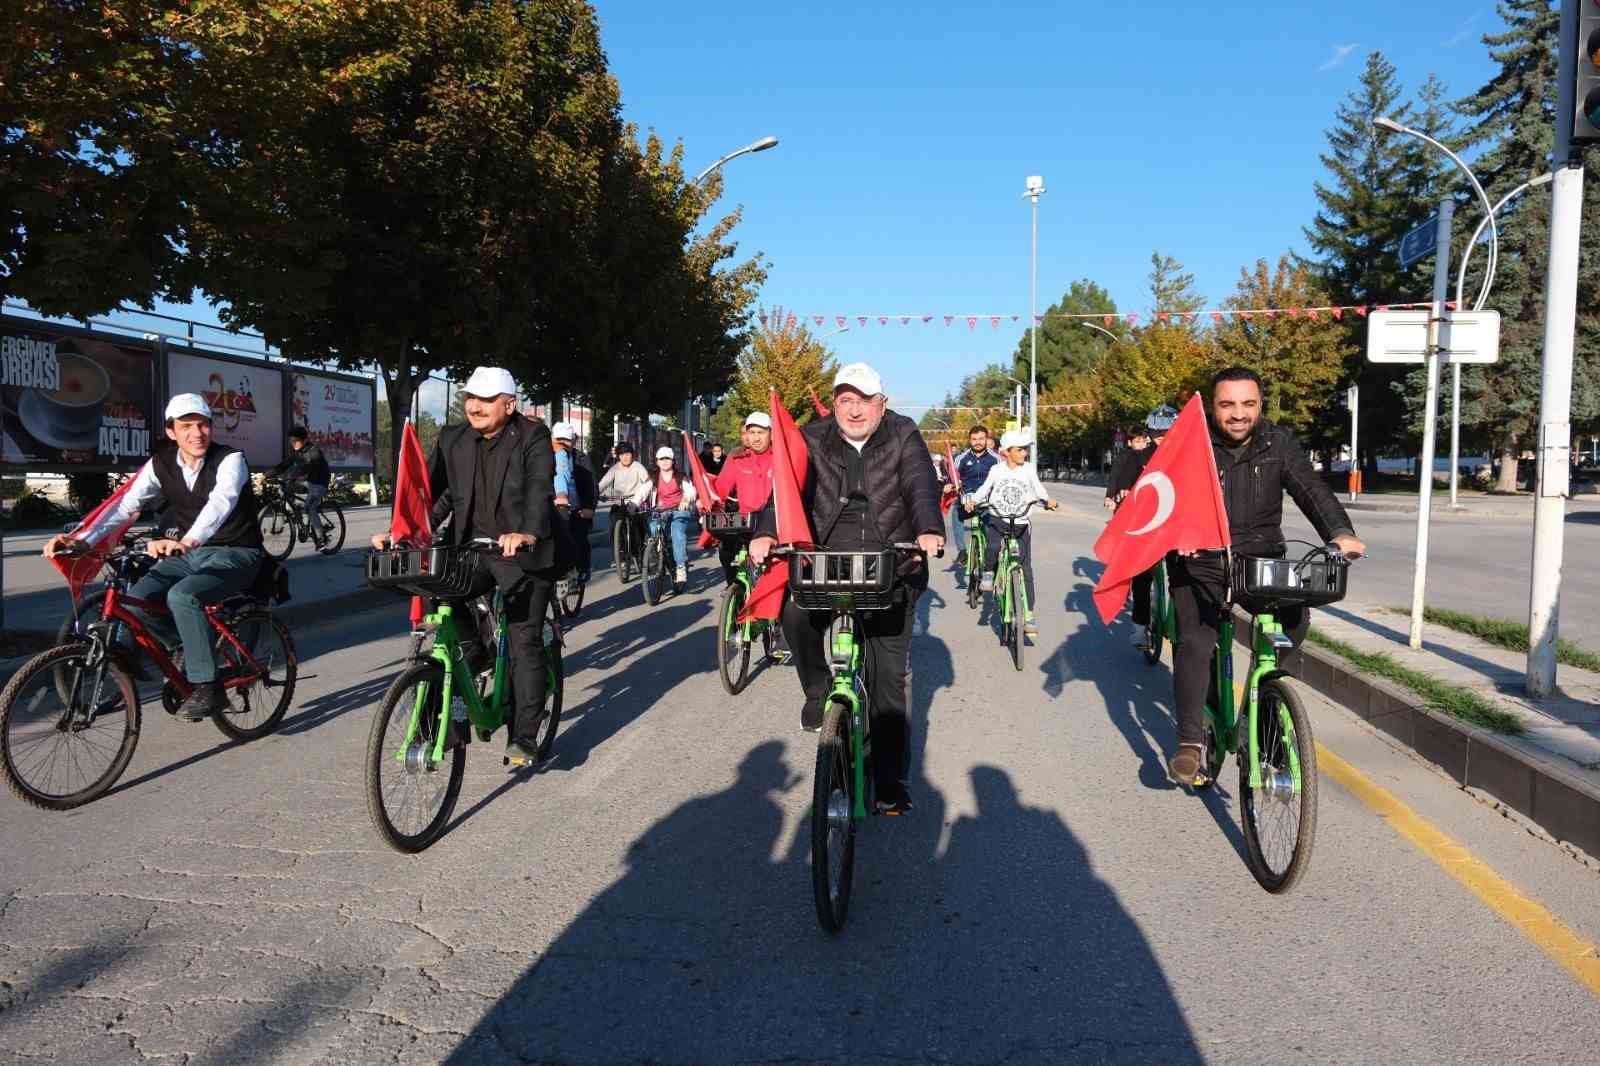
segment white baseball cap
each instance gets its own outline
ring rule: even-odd
[[[1018,429],[1005,431],[1001,436],[1000,449],[1004,450],[1014,447],[1029,447],[1031,443],[1030,435],[1026,430]]]
[[[744,421],[743,426],[746,427],[754,426],[771,430],[771,420],[769,415],[764,412],[756,411],[750,413]]]
[[[199,415],[209,420],[213,419],[213,411],[203,396],[195,393],[184,393],[173,396],[165,408],[165,421],[170,422],[187,415]]]
[[[516,396],[518,391],[515,381],[509,371],[498,367],[480,367],[475,369],[461,390],[464,394],[483,399],[492,399],[501,395]]]
[[[571,423],[564,421],[559,421],[554,424],[551,429],[552,440],[560,440],[573,441],[575,438],[575,430]]]
[[[656,450],[655,457],[658,459],[664,458],[675,459],[675,454],[673,450],[670,446],[661,446]]]
[[[847,364],[837,372],[834,383],[835,391],[844,387],[852,388],[869,398],[883,394],[883,384],[880,375],[868,364],[861,362]]]

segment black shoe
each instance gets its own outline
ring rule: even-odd
[[[514,768],[525,766],[535,766],[540,760],[535,746],[516,741],[512,741],[507,744],[505,752],[505,758],[507,763]]]
[[[912,800],[908,789],[904,785],[879,790],[879,797],[875,803],[875,813],[886,816],[899,816],[909,813],[913,808]]]
[[[214,681],[196,684],[190,694],[178,708],[177,716],[185,721],[198,722],[208,719],[226,707],[226,698],[224,691],[218,683]]]
[[[820,731],[824,718],[823,709],[821,703],[817,701],[807,700],[802,708],[801,721],[802,729],[807,732],[816,732]]]

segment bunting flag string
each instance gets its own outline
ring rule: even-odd
[[[1389,304],[1254,308],[1215,308],[1191,311],[1156,310],[1143,320],[1153,323],[1171,324],[1175,321],[1192,324],[1207,316],[1216,325],[1230,319],[1248,321],[1257,317],[1275,321],[1280,316],[1295,320],[1304,319],[1319,323],[1327,320],[1342,321],[1347,313],[1365,319],[1371,312],[1432,307],[1430,301]],[[1019,322],[1023,315],[1011,313],[896,314],[814,314],[806,317],[819,328],[830,318],[842,331],[852,316],[860,327],[865,328],[875,319],[878,325],[887,327],[894,318],[904,327],[916,322],[928,324],[940,317],[947,328],[958,319],[964,319],[970,331],[975,330],[981,320],[987,319],[993,329],[998,330],[1004,321]],[[1137,327],[1141,321],[1140,313],[1039,313],[1032,316],[1034,324],[1043,324],[1047,319],[1095,322],[1107,330],[1119,323]],[[791,329],[797,327],[805,318],[788,313],[782,323]],[[768,324],[769,316],[760,313],[758,320],[764,326]],[[1454,300],[1445,304],[1451,310],[1457,309]]]

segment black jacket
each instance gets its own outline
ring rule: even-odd
[[[886,543],[909,542],[922,534],[943,534],[943,521],[939,505],[940,489],[925,441],[912,419],[889,410],[862,450],[868,513],[875,520],[879,535]],[[850,447],[844,440],[833,417],[815,420],[801,429],[809,452],[808,472],[801,494],[813,534],[821,546],[826,546],[846,500],[844,449]],[[776,522],[771,498],[757,520],[757,533],[776,536]]]
[[[1285,545],[1282,529],[1282,504],[1285,491],[1294,500],[1325,542],[1336,535],[1354,533],[1349,515],[1323,479],[1315,471],[1305,453],[1290,432],[1262,418],[1253,437],[1236,459],[1231,444],[1211,426],[1211,436],[1235,553],[1281,555]]]
[[[556,568],[558,527],[565,528],[554,520],[554,455],[548,428],[541,422],[512,417],[501,432],[506,435],[494,449],[488,481],[496,490],[495,515],[502,533],[518,532],[533,535],[536,543],[516,557],[522,569],[533,572]],[[429,461],[430,484],[433,494],[432,520],[436,529],[448,516],[455,515],[450,524],[450,544],[459,544],[463,531],[469,529],[477,480],[475,476],[478,433],[466,423],[454,423],[442,429]]]
[[[272,472],[277,475],[302,476],[308,484],[319,485],[326,489],[331,479],[330,467],[319,447],[308,441],[300,450],[291,450],[283,462],[274,467]]]
[[[1113,463],[1107,484],[1106,497],[1115,501],[1118,494],[1124,491],[1131,490],[1154,453],[1154,444],[1142,449],[1126,447],[1120,452]]]

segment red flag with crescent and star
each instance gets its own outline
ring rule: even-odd
[[[772,504],[776,521],[776,539],[779,544],[812,548],[814,540],[805,511],[802,494],[808,466],[808,449],[804,436],[773,388],[769,393],[769,413],[772,423]],[[760,576],[738,620],[742,622],[754,619],[777,620],[780,615],[788,577],[788,559],[773,559]]]
[[[1107,565],[1092,593],[1101,620],[1109,625],[1126,601],[1132,579],[1152,567],[1170,551],[1188,552],[1226,548],[1232,543],[1205,410],[1197,393],[1189,402],[1094,545],[1094,555]]]

